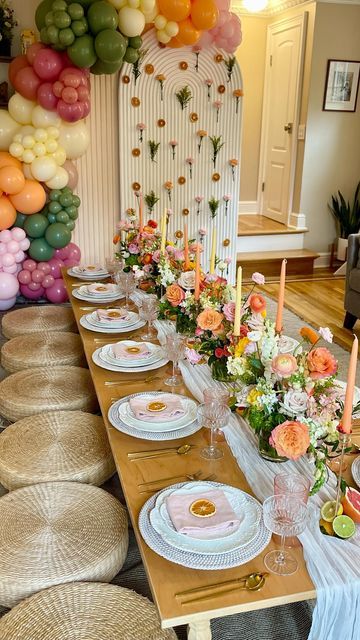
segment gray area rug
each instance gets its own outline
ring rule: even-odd
[[[234,615],[225,618],[212,620],[211,625],[213,640],[307,640],[311,624],[313,602],[304,602],[274,607],[269,609]],[[151,599],[151,593],[134,534],[131,528],[128,556],[120,573],[114,578],[113,583],[133,590]],[[298,339],[298,332],[300,327],[306,324],[290,311],[285,309],[284,318],[285,334]],[[346,375],[349,357],[349,353],[334,343],[330,349],[339,362],[340,378],[346,380]],[[117,474],[102,487],[113,494],[125,505],[125,502]],[[276,302],[268,298],[268,312],[271,318],[275,316]],[[186,627],[177,627],[176,630],[179,640],[186,640]],[[6,377],[6,373],[0,366],[0,379]],[[0,496],[7,492],[0,484]],[[6,609],[0,607],[0,616],[5,613]],[[0,334],[0,346],[5,340]],[[164,588],[166,588],[166,576],[164,576]],[[360,383],[360,373],[356,382]],[[7,427],[4,422],[2,428]]]

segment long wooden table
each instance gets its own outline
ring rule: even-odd
[[[130,461],[127,453],[165,447],[167,443],[156,443],[131,437],[115,430],[106,418],[112,401],[138,391],[169,391],[162,380],[144,384],[144,374],[123,374],[105,370],[93,364],[92,355],[99,346],[125,338],[139,339],[142,330],[116,335],[103,334],[85,330],[79,323],[81,316],[90,312],[81,307],[102,307],[77,300],[71,295],[74,288],[80,281],[68,276],[65,269],[63,275],[67,288],[105,424],[120,480],[150,586],[163,628],[184,624],[188,624],[188,640],[211,640],[210,619],[247,611],[261,609],[314,598],[316,594],[313,584],[308,574],[300,547],[292,550],[299,563],[299,570],[291,576],[281,577],[271,574],[261,591],[253,592],[243,590],[226,595],[218,596],[205,602],[190,604],[182,604],[175,594],[184,590],[232,579],[256,571],[264,571],[263,557],[268,550],[276,546],[272,540],[265,551],[248,563],[236,568],[218,571],[206,571],[189,569],[164,559],[149,548],[142,538],[138,528],[138,518],[141,508],[151,494],[140,494],[138,483],[159,480],[158,489],[172,482],[161,482],[162,478],[185,475],[201,471],[203,478],[215,473],[216,480],[239,488],[253,494],[227,444],[223,442],[224,458],[210,462],[201,458],[198,452],[205,441],[206,433],[202,430],[192,436],[170,442],[172,447],[185,443],[198,445],[185,456],[171,455],[151,460]],[[164,379],[168,373],[166,366],[155,372]],[[183,386],[175,390],[191,397],[189,391]],[[105,381],[119,381],[119,386],[105,386]]]

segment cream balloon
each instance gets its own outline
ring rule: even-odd
[[[145,18],[145,23],[147,24],[151,24],[155,19],[158,14],[159,10],[157,4],[155,4],[154,8],[149,10],[147,10],[143,9],[143,14]]]
[[[32,163],[35,158],[35,155],[31,149],[25,149],[22,155],[22,158],[23,162],[30,164]]]
[[[33,151],[35,155],[39,157],[47,155],[46,154],[46,149],[45,144],[44,144],[41,142],[36,142],[33,148]]]
[[[37,142],[41,142],[42,143],[46,141],[48,137],[48,134],[46,129],[42,128],[37,128],[34,133],[34,137]]]
[[[58,145],[57,141],[54,139],[50,138],[46,141],[45,145],[46,151],[49,153],[53,153],[57,151]]]
[[[35,128],[31,125],[26,125],[22,127],[21,126],[20,132],[23,137],[27,135],[29,135],[33,136],[35,132]]]
[[[118,10],[127,5],[127,0],[108,0],[111,5],[115,7],[116,10]]]
[[[59,138],[59,126],[50,126],[49,128],[48,126],[47,133],[48,137],[50,137],[56,140]]]
[[[59,127],[61,123],[61,120],[56,111],[49,111],[45,109],[38,104],[33,110],[32,115],[32,121],[33,125],[37,128],[46,128],[52,126]]]
[[[171,37],[174,37],[178,34],[179,30],[179,24],[173,21],[168,21],[164,29],[167,35]]]
[[[70,124],[63,122],[60,127],[60,131],[59,142],[60,146],[64,148],[67,159],[75,159],[81,157],[86,151],[89,145],[90,139],[88,130],[85,122],[82,120],[74,124]]]
[[[36,106],[36,102],[28,100],[22,96],[18,93],[15,93],[10,99],[8,105],[8,109],[10,114],[12,118],[18,122],[23,125],[30,124],[32,120],[32,112],[35,106]]]
[[[20,128],[19,123],[12,118],[8,111],[4,109],[0,109],[0,151],[8,151],[9,147],[11,144],[15,135],[16,135]]]
[[[140,35],[144,29],[145,25],[145,18],[143,13],[137,9],[136,9],[127,6],[120,9],[119,14],[119,28],[122,34],[128,37],[134,37]]]
[[[146,13],[152,12],[157,5],[156,0],[141,0],[140,3],[141,12]]]
[[[127,5],[131,8],[138,9],[140,5],[140,0],[128,0],[127,3]]]
[[[157,16],[154,21],[154,25],[157,30],[163,30],[165,27],[167,23],[167,18],[161,14]]]
[[[66,153],[64,149],[60,146],[59,145],[57,149],[53,154],[52,152],[52,156],[55,160],[57,164],[57,165],[62,166],[66,161]]]
[[[22,144],[25,149],[31,149],[34,147],[35,143],[35,138],[31,135],[26,135],[24,136],[23,137]]]
[[[165,30],[161,29],[156,32],[157,38],[159,42],[163,44],[168,44],[166,43],[170,42],[171,38],[166,32]]]
[[[9,148],[9,152],[13,157],[17,158],[21,158],[24,152],[24,148],[22,144],[19,142],[14,142],[10,144]]]
[[[51,189],[62,189],[67,185],[69,177],[67,171],[62,167],[58,167],[55,176],[50,180],[46,181],[45,185]]]
[[[46,182],[50,180],[55,176],[57,172],[58,166],[55,160],[49,156],[45,156],[36,158],[31,164],[31,171],[35,179],[41,182]]]
[[[23,163],[22,166],[22,170],[26,179],[34,180],[34,177],[31,171],[31,165],[29,164]]]

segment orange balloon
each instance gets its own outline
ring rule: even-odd
[[[191,19],[193,23],[195,28],[202,30],[208,30],[213,28],[216,24],[218,20],[219,15],[219,11],[215,3],[211,0],[194,0],[191,10]]]
[[[24,175],[21,170],[13,166],[5,166],[0,169],[0,187],[5,193],[10,194],[17,194],[24,188],[25,184],[25,179]]]
[[[12,166],[17,168],[21,170],[22,166],[21,162],[17,159],[12,156],[7,152],[3,151],[0,151],[0,169],[3,167],[8,166]]]
[[[16,210],[9,200],[4,194],[0,198],[0,230],[4,230],[10,228],[14,223],[16,219]]]
[[[179,25],[179,31],[177,35],[178,40],[184,45],[193,45],[200,39],[201,31],[195,29],[191,19],[187,18],[187,19],[182,21],[178,23]]]
[[[173,37],[169,42],[167,45],[168,46],[172,48],[179,48],[184,46],[182,42],[179,41],[177,37]]]
[[[18,72],[22,69],[26,67],[30,66],[28,61],[26,55],[22,55],[20,56],[16,56],[12,61],[9,66],[8,71],[8,76],[10,81],[12,85],[14,84],[14,80]]]
[[[18,212],[29,215],[37,212],[41,210],[45,204],[46,200],[46,194],[44,189],[38,181],[25,179],[25,187],[17,194],[9,196],[10,201]]]
[[[165,16],[168,20],[177,22],[185,19],[190,15],[191,7],[191,0],[158,0],[159,13]]]

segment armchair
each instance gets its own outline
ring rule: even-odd
[[[360,318],[360,254],[359,250],[360,246],[360,233],[355,234],[350,234],[348,238],[347,263],[346,268],[345,297],[344,301],[345,315],[343,326],[347,329],[351,330],[354,326],[357,319]]]

